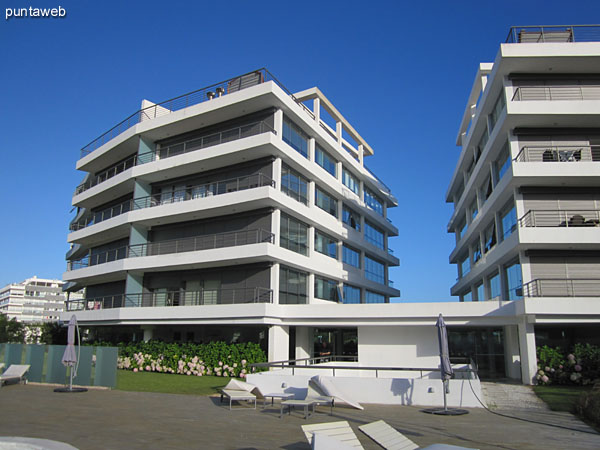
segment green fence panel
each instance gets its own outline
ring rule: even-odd
[[[13,364],[22,364],[23,344],[8,343],[10,344],[6,344],[5,359],[5,363],[7,368]]]
[[[64,345],[50,345],[48,348],[46,377],[46,383],[53,383],[66,384],[66,368],[61,362],[66,346]]]
[[[104,386],[113,388],[116,387],[116,374],[117,366],[118,348],[114,347],[96,347],[96,364],[94,381],[94,385],[99,386]]]
[[[93,351],[94,347],[90,346],[85,346],[77,347],[76,345],[75,349],[78,356],[78,361],[77,376],[73,380],[73,384],[84,386],[91,386],[92,364],[92,359]]]
[[[3,343],[1,344],[0,345],[0,361],[4,361],[5,351],[6,345],[7,344]]]
[[[44,358],[46,349],[46,345],[39,345],[31,344],[26,346],[25,364],[31,365],[29,371],[27,375],[27,380],[35,382],[41,382],[43,374]]]

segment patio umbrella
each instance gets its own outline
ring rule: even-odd
[[[77,332],[78,342],[78,347],[80,347],[79,336],[79,329],[78,329],[76,316],[72,315],[68,325],[67,345],[61,361],[64,366],[69,367],[70,374],[69,377],[69,386],[64,388],[56,388],[54,392],[84,392],[88,390],[84,388],[73,388],[73,379],[76,375],[78,366],[78,357],[75,350],[75,335]]]

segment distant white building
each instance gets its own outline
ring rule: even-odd
[[[60,312],[64,310],[66,296],[62,291],[63,281],[56,279],[45,279],[34,276],[19,283],[8,284],[0,290],[0,313],[7,315],[9,319],[15,318],[18,322],[29,323],[36,323],[57,321],[60,317]],[[81,298],[77,293],[70,294],[72,298],[78,297]]]

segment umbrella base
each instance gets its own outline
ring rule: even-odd
[[[55,387],[54,392],[66,393],[70,393],[87,392],[88,390],[87,388],[75,387],[64,387],[62,388],[56,388]]]
[[[437,415],[452,415],[452,416],[468,414],[470,412],[464,409],[454,408],[429,408],[427,409],[420,410],[420,411],[425,413]]]

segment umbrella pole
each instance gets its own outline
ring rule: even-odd
[[[447,411],[447,386],[448,380],[443,380],[443,393],[444,407],[444,411]]]

